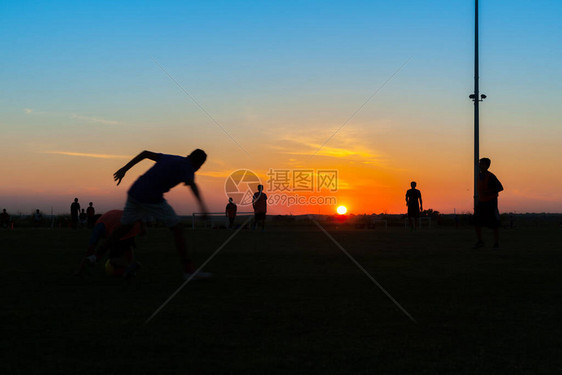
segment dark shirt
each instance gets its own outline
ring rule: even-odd
[[[237,212],[237,208],[236,204],[232,203],[228,203],[226,207],[226,215],[229,217],[235,217]]]
[[[252,199],[254,211],[256,213],[266,213],[267,211],[267,196],[265,193],[261,192],[255,192],[253,196],[253,201]]]
[[[419,210],[419,200],[421,200],[421,193],[418,189],[412,188],[414,189],[409,189],[406,194],[407,202],[408,203],[408,207],[418,208]]]
[[[80,209],[80,204],[77,202],[73,202],[71,205],[70,209],[71,211],[71,216],[76,217],[79,215]]]
[[[164,201],[163,195],[175,186],[182,182],[188,185],[193,183],[194,179],[194,169],[189,158],[173,155],[159,154],[159,160],[146,173],[137,179],[128,192],[131,197],[143,203],[160,203]]]
[[[488,171],[479,173],[478,188],[479,201],[484,202],[492,201],[497,199],[499,192],[503,191],[503,187],[501,183],[494,174]]]

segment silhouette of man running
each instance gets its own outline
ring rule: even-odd
[[[105,246],[99,247],[95,255],[88,259],[94,261],[105,252],[108,246],[112,244],[131,229],[135,222],[150,216],[166,225],[172,232],[176,249],[179,254],[185,278],[189,278],[196,270],[189,256],[180,219],[164,198],[164,194],[177,185],[183,183],[191,188],[205,217],[208,211],[194,180],[196,172],[206,160],[207,156],[203,150],[197,149],[186,157],[143,151],[123,167],[113,174],[118,186],[129,169],[146,158],[155,162],[154,166],[136,180],[130,188],[121,221],[121,226],[112,233]],[[211,277],[211,273],[199,272],[196,277],[201,278]]]

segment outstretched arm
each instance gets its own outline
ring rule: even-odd
[[[157,162],[159,158],[159,154],[149,151],[143,151],[123,167],[114,173],[114,180],[117,181],[117,185],[119,185],[122,179],[125,175],[128,170],[141,161],[147,158]]]
[[[201,210],[204,214],[204,218],[206,218],[208,214],[208,210],[201,196],[198,188],[195,182],[191,182],[189,185],[198,202],[199,206]]]

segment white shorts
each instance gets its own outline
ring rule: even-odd
[[[160,203],[142,203],[128,195],[121,221],[121,223],[125,225],[130,224],[140,220],[145,220],[150,217],[161,222],[168,227],[172,227],[179,223],[180,220],[173,209],[165,200]]]

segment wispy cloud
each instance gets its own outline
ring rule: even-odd
[[[376,158],[376,155],[372,154],[365,150],[347,148],[329,147],[323,147],[323,149],[316,154],[319,155],[338,158],[356,158],[369,159]],[[310,155],[310,153],[308,152],[288,151],[284,151],[285,154],[292,155]],[[308,145],[312,149],[320,144],[310,143],[306,145]],[[362,161],[362,162],[369,163],[375,163],[371,160]]]
[[[45,151],[44,154],[51,154],[67,156],[80,157],[98,158],[103,159],[129,159],[132,157],[129,155],[118,155],[106,154],[84,153],[73,152],[61,151]]]
[[[97,117],[84,116],[75,114],[73,114],[69,117],[73,119],[81,120],[92,123],[97,123],[107,125],[118,125],[119,123],[118,121],[110,120],[105,119]]]
[[[105,119],[100,117],[90,116],[86,116],[78,114],[72,113],[71,114],[63,112],[56,112],[40,111],[30,108],[24,108],[23,110],[27,115],[31,115],[38,116],[38,115],[47,116],[64,117],[76,120],[84,121],[90,123],[100,124],[107,125],[117,125],[121,124],[121,122],[114,120]]]
[[[306,138],[319,138],[316,136],[312,137],[300,136],[292,136],[288,135],[283,137],[276,145],[272,145],[271,148],[275,149],[282,153],[289,155],[310,156],[314,150],[319,150],[316,155],[328,157],[353,160],[360,163],[369,164],[375,164],[379,165],[383,163],[386,158],[381,154],[376,153],[371,150],[360,140],[347,136],[344,140],[340,140],[340,147],[333,147],[325,146],[319,149],[320,144]],[[296,160],[294,158],[290,160]]]

